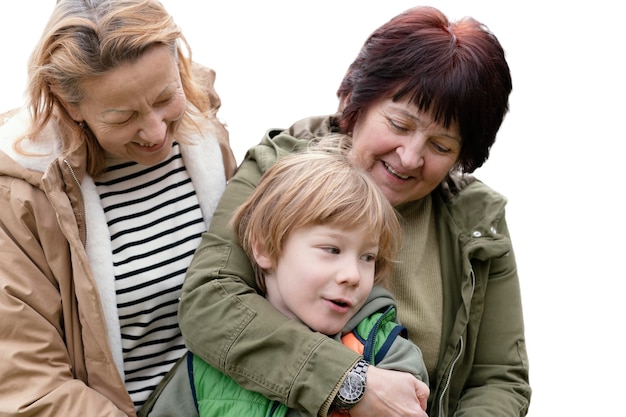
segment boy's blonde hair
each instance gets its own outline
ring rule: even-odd
[[[255,243],[265,250],[274,266],[282,255],[285,241],[293,230],[316,225],[329,225],[344,229],[366,226],[370,232],[373,240],[378,242],[379,250],[376,262],[375,283],[384,285],[391,273],[393,263],[400,247],[401,229],[394,209],[368,174],[350,162],[344,154],[327,150],[312,150],[283,157],[266,171],[254,192],[234,214],[230,224],[253,265],[258,286],[265,293],[264,271],[254,262],[253,247]]]

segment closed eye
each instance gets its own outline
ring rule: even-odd
[[[165,99],[160,100],[153,105],[156,107],[160,107],[164,106],[168,104],[173,100],[175,96],[172,96]]]
[[[409,128],[402,126],[393,121],[392,119],[388,118],[388,122],[392,129],[400,133],[404,133],[409,132]]]
[[[451,152],[451,149],[436,142],[431,142],[431,145],[435,151],[436,152],[441,154],[445,154]]]
[[[126,124],[133,120],[137,114],[136,112],[132,111],[112,111],[105,114],[103,121],[108,124],[113,125],[117,125],[121,126]]]

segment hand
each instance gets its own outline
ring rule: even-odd
[[[364,397],[359,402],[350,412],[350,417],[371,417],[376,416],[399,417],[427,417],[426,409],[427,401],[430,391],[427,385],[410,374],[405,372],[385,370],[369,365],[367,372],[367,383]]]

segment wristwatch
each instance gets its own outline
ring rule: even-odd
[[[366,385],[366,373],[369,365],[365,360],[361,359],[357,363],[349,372],[346,378],[342,384],[333,402],[334,409],[345,412],[355,406],[364,396]]]

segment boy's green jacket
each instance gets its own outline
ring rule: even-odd
[[[358,354],[324,336],[310,332],[308,328],[284,317],[257,293],[252,266],[227,225],[233,212],[239,207],[256,186],[263,172],[279,158],[306,146],[310,139],[336,131],[335,117],[306,118],[285,131],[269,130],[259,145],[249,150],[237,173],[229,182],[217,209],[209,232],[205,235],[188,270],[179,311],[181,329],[189,349],[248,389],[312,415],[326,415],[342,378],[358,359]],[[431,391],[427,411],[430,417],[498,417],[526,415],[531,397],[519,282],[514,255],[505,218],[506,198],[469,176],[448,178],[432,194],[440,251],[444,295],[442,333],[437,371],[429,377]]]

